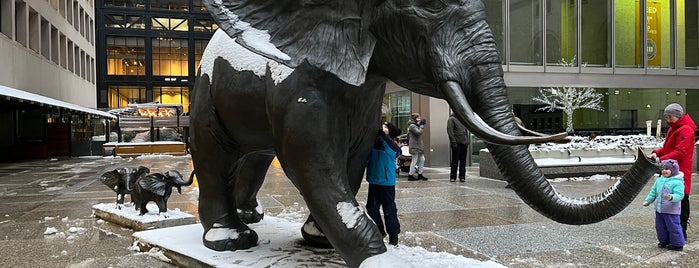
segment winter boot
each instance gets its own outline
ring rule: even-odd
[[[389,244],[393,245],[394,246],[398,246],[398,236],[396,235],[389,235]]]
[[[425,181],[429,179],[421,174],[418,174],[418,179],[422,180],[426,180]]]
[[[683,251],[683,247],[681,246],[668,245],[667,248],[667,249],[675,251]]]
[[[417,178],[412,175],[408,175],[408,181],[416,181],[420,179],[418,178]]]

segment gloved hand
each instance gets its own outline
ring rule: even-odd
[[[427,120],[425,119],[421,119],[420,125],[424,126],[425,125],[427,124]]]
[[[642,205],[645,206],[651,205],[650,204],[650,202],[646,201],[644,201]]]
[[[672,200],[673,198],[672,194],[667,194],[663,197],[667,200]]]

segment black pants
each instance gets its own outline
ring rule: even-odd
[[[690,211],[689,194],[686,194],[681,202],[680,223],[685,240],[687,239],[687,233],[686,233],[688,221],[690,216]]]
[[[395,201],[395,186],[384,186],[369,183],[369,187],[366,208],[369,215],[376,224],[381,234],[383,235],[387,233],[390,235],[396,235],[400,233],[400,224],[397,215],[397,209]],[[385,220],[385,227],[379,209],[382,208]]]
[[[463,180],[466,176],[466,166],[467,150],[468,144],[457,144],[451,147],[451,162],[450,167],[451,165],[450,179],[452,180],[456,179],[457,175],[457,166],[458,168],[458,177]]]

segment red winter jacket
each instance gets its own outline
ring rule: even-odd
[[[692,161],[694,152],[695,136],[695,131],[697,127],[695,123],[689,115],[685,114],[675,123],[671,123],[666,136],[665,142],[661,148],[654,150],[660,161],[667,159],[673,159],[677,160],[680,168],[680,171],[685,174],[684,178],[685,186],[684,194],[690,194],[691,188]]]

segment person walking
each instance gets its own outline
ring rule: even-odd
[[[643,206],[648,206],[651,202],[655,202],[656,214],[655,221],[655,225],[658,242],[658,247],[678,251],[682,251],[686,242],[681,229],[680,220],[681,201],[684,197],[684,191],[685,187],[683,178],[684,174],[679,171],[679,166],[676,160],[672,159],[666,159],[661,162],[662,167],[661,176],[657,178],[653,186],[644,201]]]
[[[396,246],[398,245],[398,235],[400,232],[400,224],[397,215],[397,209],[395,201],[396,166],[395,161],[400,149],[393,141],[393,137],[389,136],[390,128],[397,129],[387,122],[384,122],[376,137],[374,146],[367,161],[366,179],[369,183],[368,195],[366,206],[367,212],[379,229],[380,233],[385,237],[388,232],[389,244]],[[385,220],[385,227],[379,211],[382,207]]]
[[[680,223],[685,241],[687,237],[687,225],[690,215],[690,206],[689,197],[691,190],[692,161],[694,153],[695,133],[697,126],[689,114],[685,114],[681,105],[677,103],[671,103],[665,108],[664,113],[665,118],[670,127],[667,132],[663,146],[653,151],[650,156],[659,160],[674,159],[678,161],[679,169],[684,175],[684,196],[681,202]]]
[[[425,160],[424,147],[422,136],[426,123],[426,119],[422,119],[419,113],[412,113],[409,123],[408,134],[408,141],[409,151],[412,157],[410,169],[408,177],[408,181],[425,180],[429,179],[423,175],[424,165]],[[417,178],[413,175],[417,173]]]
[[[447,121],[447,132],[450,143],[451,153],[451,160],[450,164],[451,168],[450,175],[450,182],[455,182],[457,177],[457,167],[458,169],[458,177],[461,182],[465,182],[466,174],[466,169],[468,150],[468,146],[470,142],[470,134],[466,128],[452,113]]]

